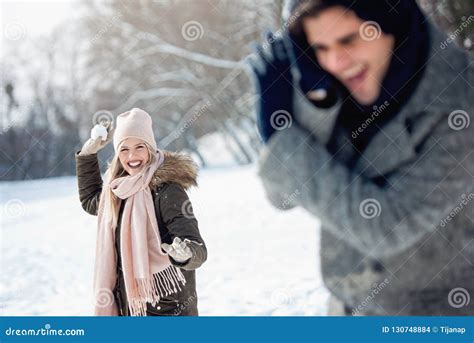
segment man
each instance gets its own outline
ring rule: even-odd
[[[474,315],[474,220],[474,125],[470,125],[474,103],[474,66],[467,54],[458,48],[425,17],[414,0],[389,1],[301,0],[291,2],[287,24],[289,31],[278,37],[270,35],[267,42],[249,60],[254,72],[258,103],[258,127],[265,144],[259,164],[259,173],[270,201],[281,210],[301,206],[321,220],[321,261],[324,283],[331,293],[329,315]],[[294,235],[299,232],[295,222]]]

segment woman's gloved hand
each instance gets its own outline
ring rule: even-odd
[[[113,135],[115,129],[112,122],[107,130],[104,126],[99,124],[95,125],[91,132],[91,137],[84,144],[79,154],[81,156],[85,156],[95,154],[113,140]],[[103,132],[105,128],[106,132]]]
[[[172,258],[177,262],[182,263],[188,261],[192,256],[192,252],[187,244],[187,240],[182,241],[179,237],[175,237],[171,245],[164,243],[160,247]]]
[[[250,67],[252,74],[256,90],[257,114],[257,124],[259,132],[264,142],[267,142],[273,133],[277,130],[281,130],[291,125],[292,117],[294,91],[290,60],[287,53],[284,42],[282,37],[276,37],[271,33],[267,33],[264,44],[254,46],[254,53],[247,58],[247,63]]]

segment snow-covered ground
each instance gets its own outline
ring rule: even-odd
[[[318,252],[319,240],[319,222],[300,209],[283,212],[276,210],[268,203],[254,166],[205,169],[201,171],[199,179],[200,187],[191,191],[190,196],[202,235],[208,247],[208,261],[198,270],[197,276],[200,315],[325,315],[328,293],[321,281]],[[92,315],[92,277],[95,246],[96,218],[85,213],[80,205],[74,176],[42,180],[0,183],[1,193],[0,267],[0,303],[2,315]]]

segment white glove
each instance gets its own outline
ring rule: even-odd
[[[179,237],[175,237],[172,244],[170,245],[166,243],[162,243],[161,247],[165,252],[177,262],[184,262],[191,258],[192,256],[192,252],[187,243],[188,240],[182,241]]]

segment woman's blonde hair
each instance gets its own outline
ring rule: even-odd
[[[119,159],[120,144],[113,157],[109,163],[108,162],[108,167],[105,173],[105,179],[104,184],[100,198],[100,202],[107,197],[110,199],[109,203],[111,208],[103,209],[111,214],[112,224],[112,228],[115,228],[117,224],[121,202],[119,198],[113,193],[108,185],[114,180],[121,177],[128,175],[128,174],[123,167]],[[147,148],[149,158],[145,168],[157,159],[157,153],[147,142],[143,142]]]

